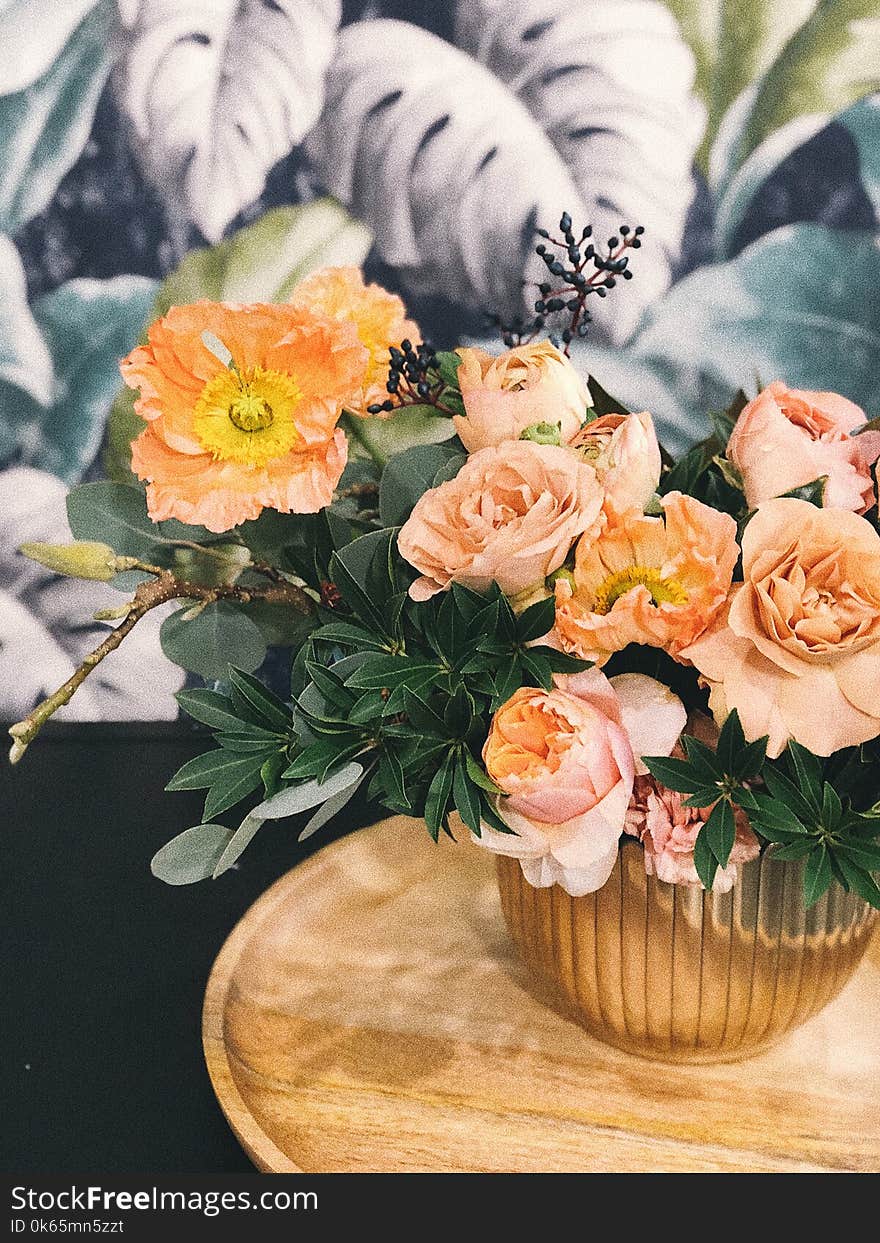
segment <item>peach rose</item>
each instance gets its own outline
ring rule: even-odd
[[[743,542],[743,583],[734,588],[728,609],[714,629],[680,654],[695,665],[710,690],[710,706],[719,723],[736,708],[748,740],[769,734],[768,755],[778,757],[791,737],[821,757],[880,735],[880,537],[867,520],[843,509],[820,509],[802,500],[783,498],[764,502],[746,527]]]
[[[585,425],[571,443],[595,469],[606,493],[606,503],[621,512],[631,509],[643,511],[657,489],[661,473],[661,455],[652,417],[648,412],[629,414],[606,414]]]
[[[661,786],[652,776],[636,777],[632,798],[626,814],[625,831],[642,840],[645,850],[645,868],[648,875],[670,884],[701,885],[694,862],[693,854],[696,839],[710,812],[708,808],[690,808],[683,805],[685,796]],[[716,871],[712,887],[714,893],[728,893],[737,879],[739,865],[758,857],[760,845],[741,809],[735,811],[736,836],[727,866]]]
[[[624,514],[608,513],[606,525],[595,539],[582,539],[577,548],[573,582],[560,578],[557,582],[556,634],[563,649],[600,664],[631,643],[664,648],[675,657],[709,627],[726,602],[738,554],[735,521],[730,517],[682,493],[671,493],[662,499],[663,517],[647,516],[634,509]]]
[[[561,443],[567,443],[579,430],[592,403],[587,387],[569,360],[547,340],[514,347],[496,357],[478,348],[460,348],[457,352],[461,360],[458,379],[466,414],[453,419],[458,434],[468,453],[518,438],[531,425],[543,423],[559,425]]]
[[[730,438],[726,454],[742,475],[747,504],[750,508],[827,475],[824,505],[863,513],[876,502],[871,468],[880,456],[880,432],[872,431],[852,435],[866,422],[865,413],[851,401],[835,393],[788,389],[781,381],[774,381],[746,406],[739,417]]]
[[[483,592],[494,580],[507,595],[514,596],[539,583],[563,563],[576,539],[597,521],[604,496],[593,469],[564,448],[538,445],[528,441],[514,441],[474,452],[455,477],[422,495],[398,536],[399,553],[423,575],[409,588],[412,599],[424,600],[457,582]]]
[[[368,405],[382,403],[388,396],[386,388],[390,361],[390,346],[399,346],[405,338],[416,344],[422,341],[418,325],[406,317],[406,309],[401,299],[376,283],[365,284],[360,268],[340,266],[323,268],[308,275],[294,289],[291,300],[294,306],[321,314],[337,322],[353,324],[368,355],[361,391],[348,407],[354,413],[366,418]]]
[[[496,712],[483,753],[487,772],[507,795],[497,799],[497,808],[515,834],[503,834],[483,824],[478,844],[494,852],[519,859],[525,877],[535,888],[558,884],[573,897],[600,889],[613,869],[634,781],[637,756],[659,746],[659,754],[669,754],[684,724],[685,714],[679,700],[663,687],[656,693],[652,678],[632,674],[618,684],[595,669],[557,680],[556,690],[521,688]]]

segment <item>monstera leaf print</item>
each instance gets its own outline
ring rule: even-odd
[[[123,16],[131,22],[128,49],[116,72],[118,97],[134,128],[138,153],[146,170],[172,206],[181,201],[187,215],[210,241],[217,241],[233,218],[261,193],[269,169],[292,149],[315,122],[323,101],[323,79],[341,12],[341,0],[187,0],[141,0],[140,5],[126,4]]]
[[[18,720],[73,673],[76,666],[106,633],[106,626],[93,620],[94,610],[119,605],[126,598],[110,586],[56,576],[17,553],[22,542],[68,542],[70,537],[65,508],[66,487],[60,480],[40,471],[20,466],[0,474],[0,509],[4,520],[0,527],[0,719]],[[159,642],[160,624],[174,606],[150,612],[139,624],[121,648],[106,658],[59,716],[68,720],[140,720],[174,719],[178,710],[172,695],[183,686],[184,674],[163,656]]]
[[[531,251],[535,223],[552,224],[566,208],[576,220],[594,219],[602,241],[623,222],[647,224],[653,231],[640,256],[639,278],[595,314],[605,335],[619,340],[629,333],[647,303],[668,286],[693,190],[690,168],[702,130],[703,110],[691,96],[695,62],[672,17],[658,0],[593,0],[589,3],[549,0],[524,6],[512,0],[469,0],[459,6],[456,34],[461,50],[420,28],[390,19],[361,22],[342,30],[328,75],[326,108],[305,146],[322,182],[373,229],[382,259],[398,268],[411,289],[442,294],[467,305],[511,311],[530,303],[522,281],[538,279],[541,269]],[[653,57],[663,60],[664,74],[637,72]]]

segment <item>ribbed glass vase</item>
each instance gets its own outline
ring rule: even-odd
[[[573,899],[558,886],[536,890],[525,880],[517,860],[497,857],[501,902],[508,929],[528,965],[555,986],[573,1010],[573,1016],[598,1039],[655,1061],[701,1062],[738,1060],[763,1050],[821,1010],[849,981],[869,942],[878,914],[857,895],[845,893],[836,882],[813,908],[805,911],[802,895],[803,862],[780,862],[767,853],[740,868],[738,881],[728,894],[710,894],[697,887],[673,886],[646,875],[640,843],[624,840],[612,875],[602,890]]]

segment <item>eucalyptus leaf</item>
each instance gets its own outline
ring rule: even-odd
[[[412,447],[390,458],[382,475],[379,496],[380,517],[385,526],[393,527],[403,524],[422,495],[434,486],[435,476],[450,462],[460,456],[455,449],[443,444],[432,444]]]
[[[352,761],[329,775],[323,783],[313,779],[292,787],[285,788],[271,798],[258,805],[252,814],[267,819],[279,819],[298,814],[313,807],[318,806],[362,778],[364,770],[362,765]]]
[[[300,842],[306,840],[318,831],[345,807],[355,795],[363,782],[367,774],[363,772],[361,776],[356,779],[326,800],[323,805],[314,813],[300,833],[298,838]]]
[[[262,819],[251,813],[244,819],[239,827],[229,839],[226,846],[216,864],[212,873],[212,879],[216,879],[225,872],[233,867],[264,823]]]
[[[176,886],[190,884],[211,877],[234,835],[232,830],[219,824],[207,823],[188,829],[171,840],[156,853],[151,862],[151,873],[165,883]]]
[[[261,664],[266,654],[266,644],[260,629],[237,605],[225,601],[211,602],[193,618],[185,620],[186,609],[182,609],[168,617],[162,625],[160,636],[163,651],[168,659],[188,670],[211,680],[223,677],[231,660],[242,671],[251,672]]]

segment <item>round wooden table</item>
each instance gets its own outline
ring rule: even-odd
[[[854,980],[832,1005],[784,1044],[757,1058],[736,1064],[695,1067],[651,1064],[600,1044],[574,1023],[518,963],[502,922],[491,856],[469,844],[433,843],[420,822],[398,816],[331,844],[279,880],[254,904],[227,940],[212,970],[204,1006],[204,1048],[215,1091],[231,1127],[257,1167],[266,1171],[722,1171],[877,1170],[880,1166],[880,957],[876,940]]]

